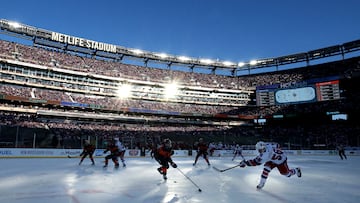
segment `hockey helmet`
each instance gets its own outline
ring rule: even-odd
[[[266,143],[262,141],[260,141],[256,143],[255,147],[258,152],[263,153],[264,152],[266,147]]]
[[[167,138],[163,140],[165,141],[163,142],[165,147],[169,148],[172,147],[172,144],[170,139]]]

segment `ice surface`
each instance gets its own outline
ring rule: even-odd
[[[255,202],[268,203],[288,202],[344,203],[360,202],[360,185],[359,181],[360,163],[360,156],[349,156],[347,160],[342,160],[337,156],[288,156],[288,167],[301,167],[303,176],[299,179],[296,175],[288,178],[279,174],[276,168],[271,172],[264,188],[260,191],[256,190],[262,170],[262,166],[242,168],[235,168],[221,173],[208,166],[203,159],[199,159],[197,166],[192,166],[194,159],[193,157],[180,158],[174,157],[174,161],[178,164],[178,169],[170,168],[168,172],[168,180],[165,182],[157,171],[158,163],[150,158],[126,158],[127,168],[114,169],[111,161],[107,169],[103,169],[103,158],[96,158],[96,166],[91,166],[90,160],[86,158],[80,167],[78,158],[28,159],[0,159],[0,203],[90,203],[124,202],[135,203],[194,203],[201,202],[210,203]],[[231,157],[210,157],[211,164],[221,169],[236,165],[240,160],[236,162],[231,161]],[[200,187],[202,192],[197,191]]]

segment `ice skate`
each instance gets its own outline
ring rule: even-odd
[[[261,184],[258,184],[256,188],[258,189],[262,189],[264,187],[264,183],[259,183]]]
[[[158,168],[157,169],[160,174],[163,174],[163,172],[161,168],[162,167]]]
[[[301,177],[302,175],[301,169],[299,168],[295,168],[296,174],[298,177]]]

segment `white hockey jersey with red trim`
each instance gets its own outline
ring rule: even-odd
[[[284,162],[287,158],[287,157],[281,149],[277,143],[266,143],[265,152],[261,153],[255,158],[256,162],[260,164],[270,161],[274,163],[275,164],[280,164]]]

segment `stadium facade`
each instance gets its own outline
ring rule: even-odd
[[[283,125],[299,128],[295,124],[300,122],[307,127],[334,125],[334,117],[341,118],[340,125],[346,129],[354,126],[358,110],[355,105],[358,99],[356,87],[352,85],[359,76],[359,55],[360,39],[337,45],[301,53],[242,63],[230,63],[219,61],[205,60],[137,50],[59,33],[9,21],[2,19],[0,23],[1,33],[14,36],[14,41],[0,40],[1,100],[1,108],[2,120],[0,142],[2,147],[63,147],[72,148],[81,147],[81,140],[88,139],[101,146],[114,136],[120,136],[130,148],[142,148],[157,142],[164,137],[172,137],[183,148],[189,147],[199,137],[207,137],[215,142],[251,144],[257,137],[289,144],[293,142],[293,147],[308,148],[316,146],[329,147],[338,142],[359,146],[356,127],[344,137],[338,135],[318,136],[317,140],[313,140],[313,135],[291,138],[282,132],[269,136],[269,132]],[[238,75],[242,70],[250,73],[254,70],[273,66],[276,71],[257,74]],[[152,68],[148,67],[149,62],[166,64],[166,69]],[[143,66],[123,62],[125,58],[143,61]],[[173,65],[189,67],[191,71],[171,70]],[[26,39],[32,42],[32,47],[17,42],[16,38]],[[211,70],[211,74],[197,73],[196,68],[205,68]],[[328,58],[328,62],[312,65],[312,61]],[[218,75],[216,70],[227,70],[231,75]],[[294,65],[291,69],[279,70],[279,66]],[[168,96],[170,84],[176,86],[169,91],[174,95]],[[330,61],[338,56],[342,58]],[[130,94],[124,96],[125,91]]]

